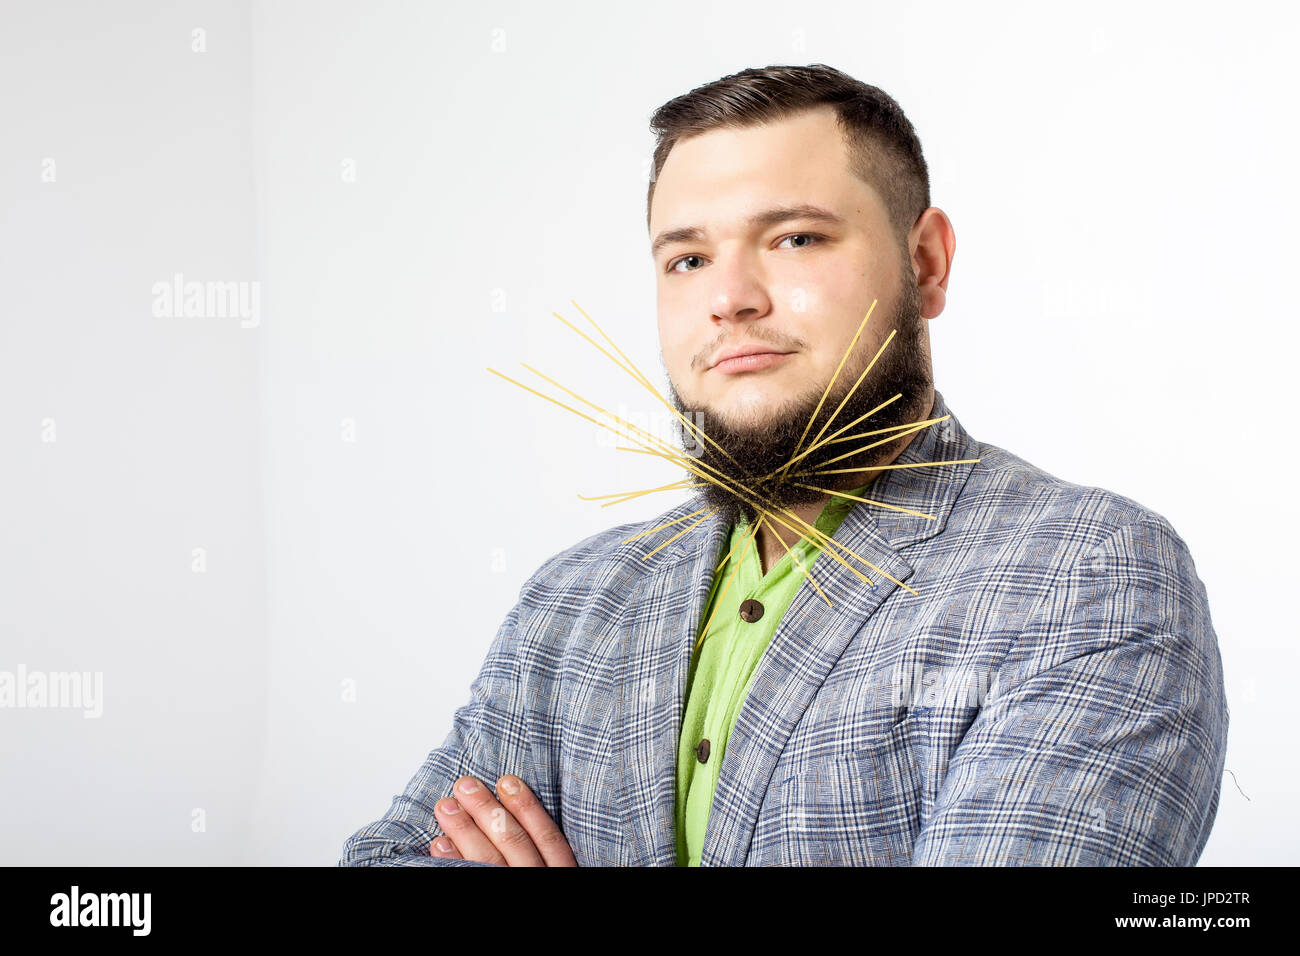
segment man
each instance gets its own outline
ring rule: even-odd
[[[688,455],[675,456],[699,491],[653,521],[614,527],[553,556],[525,583],[448,735],[382,817],[347,840],[341,865],[1193,865],[1204,847],[1217,811],[1228,721],[1220,658],[1205,591],[1186,546],[1164,517],[1116,493],[1066,482],[967,434],[932,382],[927,323],[943,311],[956,242],[950,220],[929,202],[928,174],[914,130],[892,98],[827,66],[743,70],[670,101],[654,115],[658,141],[648,199],[662,354]]]

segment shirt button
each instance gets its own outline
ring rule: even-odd
[[[745,621],[752,623],[757,621],[763,616],[764,610],[762,603],[753,599],[748,599],[741,603],[739,610],[740,617]]]
[[[700,763],[706,763],[710,752],[710,741],[706,738],[702,738],[696,749],[697,758]]]

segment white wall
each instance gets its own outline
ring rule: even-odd
[[[1109,487],[1166,515],[1188,542],[1207,588],[1226,667],[1232,732],[1221,806],[1203,864],[1298,862],[1286,729],[1298,715],[1288,679],[1300,653],[1284,604],[1296,521],[1285,399],[1297,337],[1287,281],[1297,251],[1297,142],[1289,118],[1297,19],[1284,5],[1088,4],[1073,12],[1037,4],[719,3],[677,8],[561,3],[475,5],[279,2],[185,7],[136,3],[110,25],[92,4],[4,8],[4,163],[0,389],[6,467],[0,661],[105,670],[111,707],[92,731],[78,714],[3,713],[3,772],[31,782],[1,795],[6,853],[23,861],[333,863],[347,834],[379,815],[446,730],[521,582],[543,559],[602,527],[659,513],[678,499],[660,495],[604,510],[575,496],[663,484],[677,473],[607,446],[594,428],[485,371],[488,365],[531,384],[524,360],[613,410],[652,411],[652,400],[550,315],[579,320],[574,298],[652,375],[660,372],[644,214],[652,110],[673,95],[746,66],[824,61],[891,92],[916,124],[931,168],[933,201],[954,219],[958,240],[947,310],[931,326],[937,385],[969,431],[1069,480]],[[228,320],[152,320],[148,284],[179,270],[203,278],[261,278],[261,325],[250,330]],[[210,23],[207,54],[188,53],[188,29]],[[37,181],[43,155],[60,157],[57,186]],[[190,574],[189,548],[209,546],[208,575]],[[211,807],[207,834],[189,832],[189,807]],[[57,446],[38,442],[43,417],[59,420]]]
[[[87,3],[0,4],[0,577],[0,671],[100,673],[102,717],[85,718],[85,709],[0,709],[0,863],[116,865],[236,863],[245,860],[253,795],[265,735],[268,643],[263,528],[260,513],[258,328],[243,328],[239,317],[155,316],[153,284],[173,280],[256,281],[250,132],[251,44],[247,4]],[[206,53],[193,52],[193,28],[206,30]]]

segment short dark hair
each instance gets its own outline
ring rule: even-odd
[[[928,170],[916,132],[897,102],[882,90],[855,79],[834,68],[821,63],[804,66],[773,66],[746,69],[696,88],[661,105],[652,116],[650,126],[657,137],[646,203],[647,229],[656,181],[672,148],[683,139],[715,129],[747,127],[782,118],[828,103],[834,106],[849,147],[853,172],[876,190],[885,204],[897,241],[903,246],[910,229],[930,203]]]

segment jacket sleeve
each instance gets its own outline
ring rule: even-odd
[[[522,603],[522,599],[507,615],[489,649],[482,667],[470,687],[470,700],[454,712],[452,728],[440,746],[433,750],[382,818],[361,828],[346,840],[338,866],[494,866],[483,862],[429,856],[431,841],[443,833],[432,809],[440,799],[452,796],[452,784],[463,775],[473,775],[493,789],[501,774],[514,773],[531,785],[534,777],[530,763],[527,710],[520,689],[520,675],[516,649],[516,630]]]
[[[995,676],[990,694],[950,761],[929,817],[923,821],[913,852],[913,865],[1192,866],[1205,846],[1217,811],[1227,743],[1228,716],[1218,644],[1210,619],[1207,596],[1185,544],[1162,516],[1151,513],[1112,532],[1062,576],[1032,616]]]

